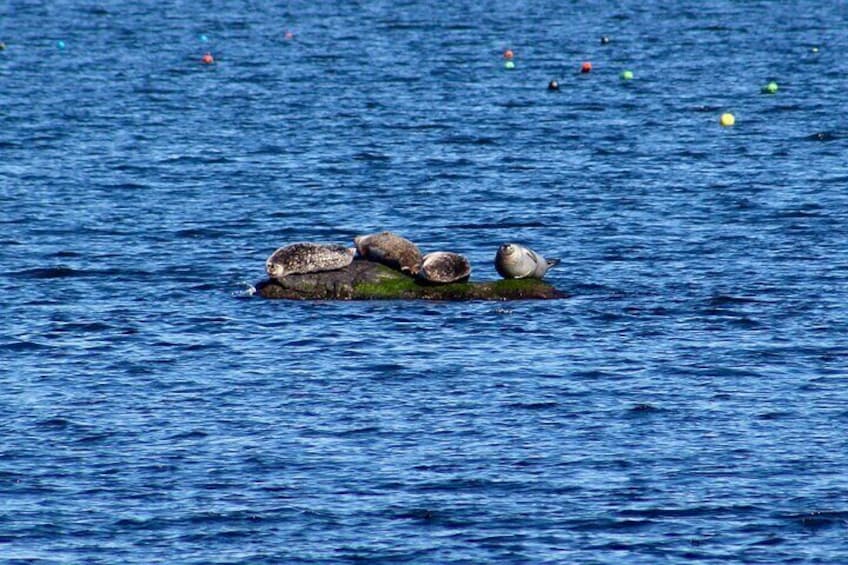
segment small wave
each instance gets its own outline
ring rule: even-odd
[[[119,182],[102,186],[106,189],[110,191],[123,190],[144,190],[149,188],[149,186],[143,184],[132,182]]]
[[[62,258],[75,258],[82,257],[82,254],[74,251],[66,250],[61,250],[51,254],[53,257]]]
[[[464,135],[456,135],[443,138],[441,142],[446,144],[467,145],[480,145],[485,146],[492,145],[496,145],[498,142],[496,138],[488,137]]]
[[[354,160],[363,161],[374,161],[381,162],[390,161],[391,157],[387,155],[379,153],[371,152],[358,152],[353,157]]]
[[[86,13],[93,16],[107,16],[111,13],[105,8],[101,6],[96,6],[85,9]]]
[[[575,104],[571,107],[579,111],[596,112],[603,112],[607,110],[608,106],[604,104],[598,103],[584,103],[582,104]]]
[[[79,445],[87,445],[100,443],[114,436],[114,434],[109,432],[105,432],[103,433],[95,433],[86,435],[75,440],[73,443]]]
[[[395,374],[404,370],[405,366],[401,364],[397,363],[374,363],[366,367],[371,373],[378,375]]]
[[[91,332],[102,332],[112,330],[115,328],[108,324],[101,322],[68,322],[60,325],[58,329],[64,332],[80,332],[84,333]]]
[[[287,153],[287,149],[281,146],[277,145],[262,145],[250,153],[257,155],[283,155]]]
[[[197,291],[202,291],[200,292],[216,290],[217,286],[215,283],[207,282],[209,283],[203,283],[192,286],[190,290]],[[185,279],[186,283],[190,279]]]
[[[573,373],[572,377],[579,379],[605,379],[613,377],[613,373],[605,371],[597,370],[588,370],[584,371],[577,371]]]
[[[545,227],[545,223],[532,221],[530,222],[507,222],[485,223],[465,223],[448,225],[448,228],[453,229],[508,229]]]
[[[627,509],[619,511],[619,515],[626,517],[633,517],[649,519],[661,519],[694,517],[724,515],[732,515],[741,516],[761,511],[762,509],[758,507],[750,505],[740,505],[738,506],[697,506],[674,508],[664,508],[660,507],[640,509]]]
[[[391,31],[402,31],[406,32],[413,31],[420,31],[429,30],[432,25],[429,21],[408,21],[386,20],[381,20],[379,24],[382,30]]]
[[[840,527],[844,527],[848,526],[848,511],[810,511],[812,512],[786,514],[782,517],[787,521],[795,522],[805,528],[817,530],[836,526]]]
[[[558,403],[553,401],[541,401],[539,402],[517,402],[511,403],[506,405],[507,408],[511,408],[525,410],[543,410],[558,407]]]
[[[190,228],[188,229],[180,230],[175,233],[175,236],[179,238],[190,239],[215,239],[227,235],[223,231],[211,228]]]
[[[399,510],[393,514],[394,519],[419,521],[426,522],[436,522],[442,517],[437,511],[424,508],[410,508],[412,509]]]
[[[422,123],[397,124],[395,127],[399,129],[416,130],[424,131],[431,130],[442,130],[449,129],[448,125],[441,123],[426,122]]]
[[[790,209],[785,209],[774,212],[772,217],[779,219],[804,219],[811,218],[826,217],[825,213],[813,209],[794,208]],[[806,230],[813,229],[817,226],[801,222],[794,222],[786,225],[785,230]]]
[[[718,294],[712,296],[709,300],[708,305],[715,307],[733,304],[749,304],[762,302],[759,299],[751,297]]]
[[[256,295],[257,291],[256,287],[249,283],[242,281],[240,284],[243,288],[239,290],[232,293],[232,296],[236,298],[248,298],[252,297]]]
[[[195,525],[239,523],[259,521],[266,518],[259,513],[250,509],[244,509],[242,510],[236,510],[220,512],[212,511],[202,511],[194,514],[188,517],[188,523]],[[209,490],[216,490],[211,488]]]
[[[844,136],[833,132],[823,131],[825,132],[818,132],[807,136],[801,139],[807,141],[824,142],[828,142],[837,140]]]
[[[640,403],[633,406],[629,409],[629,413],[635,415],[645,415],[650,414],[657,413],[662,411],[662,409],[648,403]]]
[[[416,486],[416,490],[423,492],[431,492],[435,491],[450,492],[456,491],[469,492],[508,492],[513,490],[519,485],[514,481],[501,481],[481,478],[469,477],[457,477],[444,480],[440,480],[422,483]]]
[[[11,273],[11,277],[30,279],[47,279],[68,278],[82,276],[82,272],[66,266],[58,266],[54,267],[30,269]]]
[[[39,280],[45,280],[67,278],[106,277],[120,276],[120,277],[149,275],[147,271],[130,271],[119,269],[76,269],[66,266],[60,265],[55,267],[29,269],[10,273],[11,277],[15,278]]]
[[[741,368],[725,367],[713,367],[709,368],[705,368],[715,377],[725,377],[742,379],[745,378],[751,378],[758,379],[766,377],[767,373],[764,371],[759,371]]]
[[[0,343],[0,351],[21,352],[33,351],[51,348],[47,345],[28,341],[12,341],[14,342]]]
[[[347,437],[363,435],[369,435],[381,432],[381,428],[377,426],[366,426],[359,428],[353,428],[340,431],[332,434],[333,436],[338,437]]]
[[[59,416],[54,416],[38,421],[35,426],[42,429],[55,430],[64,430],[76,427],[79,425],[66,418]]]
[[[590,532],[595,531],[626,530],[642,528],[654,525],[655,521],[648,519],[623,519],[604,518],[600,519],[580,519],[572,520],[567,523],[568,527],[580,531]]]
[[[578,292],[582,294],[615,294],[619,292],[617,289],[607,285],[598,283],[587,282],[585,283],[578,283],[574,286],[575,292]]]
[[[201,430],[189,430],[191,431],[180,432],[168,437],[169,440],[179,440],[202,439],[208,437],[208,433]]]
[[[794,415],[790,412],[782,411],[770,411],[756,415],[757,419],[769,421],[790,418]]]
[[[716,112],[722,109],[722,106],[706,105],[699,105],[692,108],[693,111],[697,112],[708,113],[706,112],[712,113]]]
[[[777,113],[799,111],[806,109],[798,104],[790,104],[788,105],[777,105],[770,108],[765,109],[763,113]]]
[[[126,518],[119,518],[114,525],[122,530],[131,529],[142,529],[146,530],[153,529],[151,526],[157,522],[159,522],[159,520],[155,518],[130,517]],[[160,527],[164,527],[166,523],[162,522]]]
[[[783,538],[773,534],[768,537],[757,541],[752,542],[748,545],[753,546],[771,546],[778,545],[787,541]]]
[[[218,156],[196,155],[176,155],[174,156],[170,156],[157,160],[158,164],[176,165],[187,164],[201,164],[205,165],[210,164],[222,164],[229,163],[233,160],[225,155]]]

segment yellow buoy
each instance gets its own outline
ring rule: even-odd
[[[729,113],[723,113],[720,118],[720,124],[725,127],[733,126],[735,123],[735,118],[733,114]]]

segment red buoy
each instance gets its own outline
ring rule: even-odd
[[[206,64],[210,64],[214,63],[214,59],[211,53],[207,53],[203,55],[202,59],[202,63]]]
[[[592,64],[589,62],[584,62],[581,67],[581,73],[587,73],[591,72],[592,68]]]
[[[511,60],[513,59],[514,55],[513,51],[510,49],[506,49],[503,54],[504,59]]]

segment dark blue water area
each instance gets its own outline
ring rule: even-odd
[[[333,2],[59,0],[41,3],[11,0],[0,9],[0,268],[0,562],[13,564],[118,563],[848,563],[848,34],[845,2]],[[570,299],[522,302],[297,302],[263,300],[250,294],[275,248],[294,241],[350,243],[353,236],[385,229],[404,234],[425,249],[466,253],[477,281],[496,279],[493,254],[502,241],[520,241],[561,262],[546,278]],[[724,111],[736,115],[733,128],[718,125]],[[759,91],[771,79],[780,85],[773,96]],[[513,71],[503,65],[507,47],[515,52]]]

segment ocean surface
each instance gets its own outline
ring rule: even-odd
[[[12,0],[0,4],[0,270],[0,564],[560,563],[848,563],[848,20],[848,3],[835,1],[504,1],[412,2]],[[353,236],[386,229],[403,234],[427,251],[452,250],[469,256],[478,282],[498,278],[491,261],[499,243],[515,240],[562,261],[546,278],[570,299],[504,302],[301,302],[264,300],[250,293],[275,248],[298,240],[349,244]],[[725,111],[736,116],[733,128],[718,124]],[[513,50],[515,69],[505,69],[504,49]],[[779,84],[776,94],[760,93],[769,80]]]

